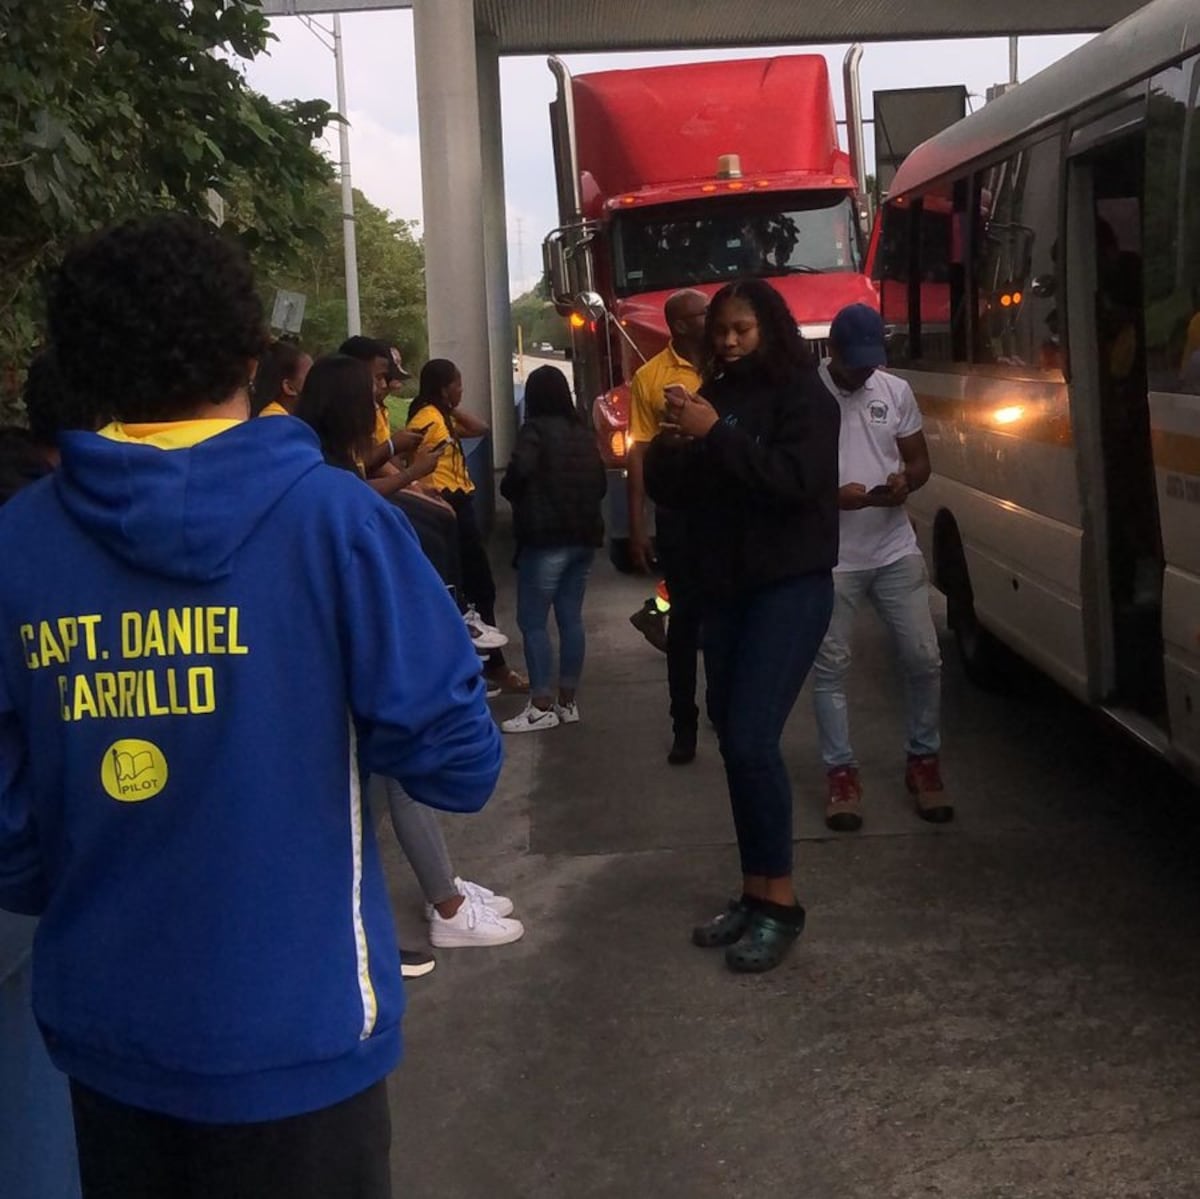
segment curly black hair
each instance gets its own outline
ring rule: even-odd
[[[70,430],[93,430],[106,421],[105,415],[97,410],[87,396],[65,384],[58,368],[57,357],[51,349],[43,349],[30,361],[22,392],[22,402],[26,412],[30,434],[39,446],[48,447],[57,445],[59,433]]]
[[[49,333],[65,383],[88,400],[96,411],[130,422],[180,419],[204,404],[219,404],[248,382],[251,362],[265,346],[263,311],[248,258],[239,245],[202,220],[175,212],[135,219],[91,236],[69,251],[51,282],[48,306]]]
[[[770,283],[760,279],[747,279],[728,284],[717,292],[710,301],[706,317],[705,342],[708,358],[704,375],[711,377],[718,364],[715,352],[713,329],[716,315],[728,300],[740,300],[749,305],[758,320],[761,341],[756,356],[768,374],[779,381],[790,378],[800,371],[813,366],[815,360],[807,344],[799,332],[796,321],[785,299]]]

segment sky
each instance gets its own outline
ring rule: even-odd
[[[350,129],[352,181],[370,200],[402,218],[421,221],[422,209],[412,10],[346,14],[342,19]],[[510,275],[513,296],[534,285],[541,270],[541,240],[555,225],[557,215],[547,107],[555,93],[544,55],[502,59],[501,78]],[[863,101],[868,118],[874,90],[965,83],[977,108],[988,86],[1008,78],[1008,45],[1005,39],[866,45],[861,69]],[[297,16],[272,19],[276,41],[269,54],[249,64],[247,75],[251,85],[274,100],[320,98],[336,102],[333,55]],[[777,48],[563,56],[574,75],[594,70],[782,53]],[[1020,78],[1025,80],[1088,39],[1058,36],[1021,39]],[[819,47],[829,60],[839,120],[844,116],[841,89],[841,66],[847,46]],[[336,128],[325,139],[330,158],[337,159]],[[868,160],[873,161],[873,141],[869,125],[866,132]]]

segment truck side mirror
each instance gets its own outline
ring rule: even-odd
[[[604,319],[606,315],[606,307],[602,296],[598,293],[590,291],[580,292],[576,299],[577,306],[592,320],[597,321]]]
[[[1052,274],[1044,274],[1032,279],[1030,286],[1030,290],[1035,297],[1042,298],[1052,298],[1056,292],[1056,277]]]
[[[546,275],[549,281],[551,296],[557,306],[569,304],[571,292],[564,244],[560,231],[556,231],[547,237],[543,243],[543,260]]]

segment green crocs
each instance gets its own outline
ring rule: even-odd
[[[733,945],[741,939],[748,929],[750,922],[751,910],[744,899],[729,900],[727,910],[705,924],[695,927],[692,933],[693,944],[701,948],[719,948]]]
[[[803,907],[797,905],[795,917],[783,920],[758,908],[750,910],[745,935],[725,951],[726,966],[735,973],[762,973],[772,970],[782,963],[804,928],[805,916]]]

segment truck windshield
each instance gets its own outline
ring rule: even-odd
[[[617,295],[673,289],[703,283],[720,283],[751,276],[777,276],[799,273],[854,272],[861,271],[858,231],[852,198],[840,190],[749,196],[734,203],[730,198],[619,212],[613,226],[614,273]]]

